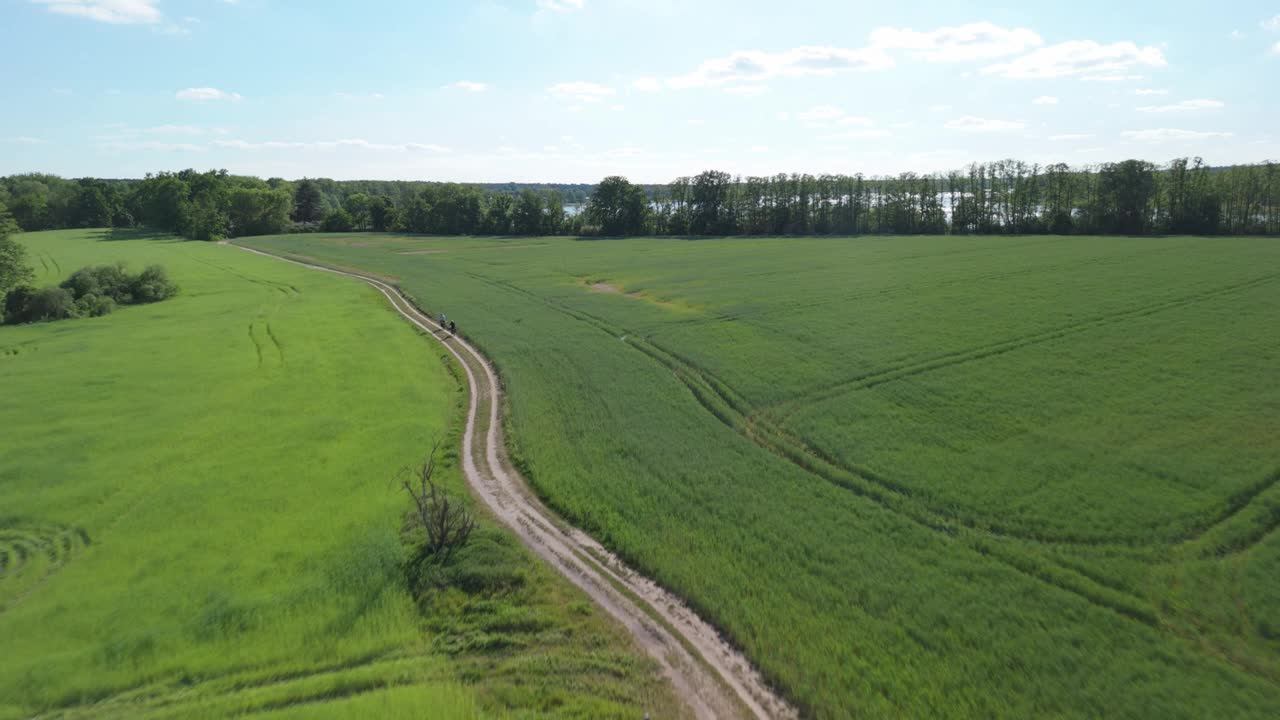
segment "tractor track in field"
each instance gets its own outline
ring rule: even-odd
[[[1118,310],[1031,333],[976,347],[968,348],[918,360],[909,360],[893,366],[859,374],[845,379],[836,381],[819,390],[764,409],[760,414],[770,416],[779,424],[785,423],[801,409],[852,391],[866,389],[932,371],[989,358],[1031,346],[1041,344],[1113,324],[1195,304],[1269,283],[1280,277],[1279,273],[1272,273],[1241,282],[1210,289],[1184,296],[1166,299],[1138,307]]]
[[[526,546],[585,593],[606,612],[626,628],[639,646],[656,662],[693,715],[698,718],[795,718],[799,712],[772,690],[747,658],[676,596],[630,568],[586,533],[565,523],[538,501],[506,456],[500,417],[501,386],[491,364],[466,340],[440,333],[434,321],[417,307],[392,284],[382,279],[236,245],[240,250],[365,282],[383,294],[400,315],[445,346],[461,365],[469,383],[469,407],[462,443],[463,471],[472,490],[498,519],[508,526]]]
[[[1084,567],[1010,550],[1002,541],[1025,542],[1035,545],[1100,546],[1126,544],[1123,540],[1047,537],[1024,533],[1014,528],[979,524],[938,511],[927,504],[913,505],[911,488],[861,466],[843,463],[773,424],[716,375],[673,350],[660,345],[638,333],[611,326],[605,319],[535,294],[513,284],[474,273],[466,273],[475,280],[502,291],[516,293],[614,337],[624,337],[628,345],[668,369],[688,389],[696,402],[716,419],[751,442],[820,479],[865,498],[903,518],[929,530],[963,542],[973,550],[1029,578],[1074,595],[1099,608],[1112,611],[1125,618],[1157,629],[1163,626],[1160,612],[1146,598]],[[1228,520],[1280,480],[1280,470],[1238,496],[1224,514],[1198,530],[1193,539]],[[1278,514],[1231,547],[1231,552],[1240,552],[1267,537],[1280,523]],[[1275,274],[1175,301],[1177,305],[1273,280],[1280,276]],[[1252,674],[1260,674],[1250,666],[1235,665]],[[1177,636],[1196,646],[1201,640]],[[1156,311],[1152,307],[1143,307],[1144,314]],[[1170,303],[1162,302],[1157,309],[1165,309]]]

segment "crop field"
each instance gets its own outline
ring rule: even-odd
[[[373,235],[299,235],[244,239],[245,244],[393,277],[430,312],[444,312],[496,362],[506,385],[510,449],[546,502],[690,602],[750,655],[769,679],[813,717],[1280,717],[1280,309],[1280,244],[1262,239],[989,237],[661,240],[484,239]]]
[[[455,445],[465,394],[442,348],[401,322],[378,292],[358,283],[214,244],[91,229],[21,235],[42,284],[54,284],[83,265],[124,261],[134,270],[159,262],[182,289],[177,297],[158,304],[119,309],[106,317],[0,328],[0,647],[0,717],[584,717],[678,716],[670,691],[624,633],[487,519],[454,561],[447,587],[418,604],[405,585],[402,522],[410,503],[392,481],[397,469],[419,461],[437,436]],[[457,497],[467,494],[454,457],[444,457],[446,487]]]

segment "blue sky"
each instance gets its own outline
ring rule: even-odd
[[[1135,157],[1161,162],[1181,155],[1200,155],[1215,165],[1280,158],[1280,3],[1254,0],[1054,3],[684,0],[368,0],[359,3],[292,0],[0,0],[0,46],[5,48],[2,78],[6,112],[0,114],[0,174],[40,170],[68,176],[136,177],[157,170],[221,168],[259,176],[450,180],[592,182],[609,173],[657,183],[711,167],[737,173],[937,171],[1004,157],[1079,165]]]

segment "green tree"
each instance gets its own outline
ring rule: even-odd
[[[79,316],[79,309],[71,293],[67,289],[56,287],[48,287],[37,290],[25,288],[9,293],[5,300],[6,322],[13,323],[39,322],[73,318]]]
[[[374,231],[383,232],[390,230],[396,225],[397,219],[396,207],[389,197],[379,195],[372,198],[369,205],[370,226]]]
[[[246,187],[232,189],[229,195],[229,229],[232,235],[239,236],[276,234],[286,231],[293,199],[286,189],[258,189]]]
[[[512,233],[512,216],[514,203],[512,196],[504,193],[489,195],[484,206],[482,223],[483,233],[491,235],[507,235]]]
[[[155,175],[150,174],[133,189],[126,203],[136,221],[144,226],[167,232],[179,233],[184,232],[189,223],[191,208],[190,196],[191,189],[187,182],[173,173],[160,173]]]
[[[362,193],[354,193],[343,200],[342,207],[349,215],[351,219],[352,229],[358,229],[362,230],[370,228],[372,224],[371,212],[372,200],[369,195]]]
[[[187,223],[183,233],[187,237],[194,240],[219,241],[227,236],[229,229],[229,219],[227,213],[219,207],[216,198],[206,197],[192,204]]]
[[[586,222],[598,228],[600,233],[612,236],[635,235],[643,234],[646,228],[649,212],[647,199],[643,188],[628,181],[624,176],[610,176],[601,181],[589,200],[585,213],[587,217]]]
[[[344,208],[339,207],[333,210],[327,214],[321,224],[321,229],[326,232],[348,232],[352,230],[354,226],[353,218],[349,212]]]
[[[315,180],[304,179],[295,185],[293,219],[300,223],[316,222],[324,218],[325,206],[323,196]]]
[[[566,215],[562,195],[557,191],[553,189],[544,191],[543,198],[544,206],[542,234],[551,235],[560,233],[564,224]]]
[[[115,211],[112,200],[114,195],[103,181],[89,178],[79,180],[75,208],[75,224],[80,227],[111,227]]]
[[[513,219],[513,233],[519,235],[541,235],[544,230],[543,200],[535,191],[526,188],[520,191],[512,213]]]
[[[1097,219],[1104,231],[1125,234],[1140,234],[1149,229],[1152,215],[1151,205],[1156,193],[1154,166],[1149,162],[1137,160],[1127,160],[1119,163],[1108,163],[1099,170],[1096,206]]]
[[[34,272],[27,264],[26,248],[13,237],[18,231],[18,227],[3,204],[0,204],[0,297],[14,288],[30,282],[34,279]]]

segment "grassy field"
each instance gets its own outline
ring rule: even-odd
[[[653,240],[599,241],[315,235],[247,239],[255,246],[392,276],[429,311],[443,311],[496,361],[508,389],[511,449],[547,502],[697,606],[753,657],[768,676],[811,716],[1276,718],[1280,712],[1280,384],[1275,382],[1280,350],[1280,245],[1268,240],[1078,237]]]
[[[106,317],[0,329],[0,618],[0,717],[227,717],[631,717],[676,715],[675,703],[650,662],[582,596],[487,521],[450,570],[448,587],[416,604],[404,581],[401,528],[408,501],[391,481],[398,468],[417,462],[436,436],[457,439],[465,395],[443,349],[400,320],[377,292],[361,284],[221,246],[85,231],[21,235],[43,283],[55,283],[85,264],[125,261],[133,269],[160,262],[182,289],[180,296],[158,304],[120,309]],[[467,494],[452,456],[444,478],[455,496]]]

